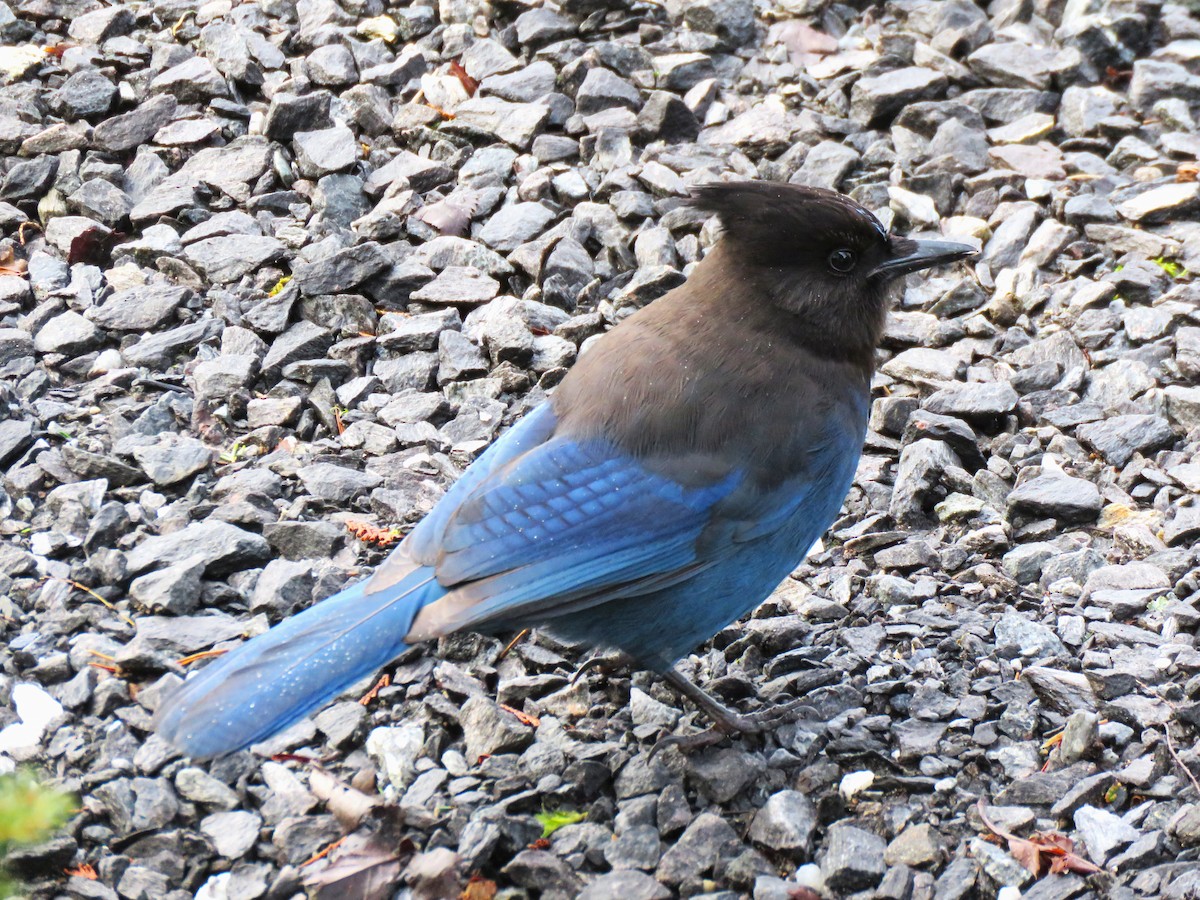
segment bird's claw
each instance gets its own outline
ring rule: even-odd
[[[790,724],[802,719],[816,719],[817,711],[806,704],[804,698],[797,698],[786,702],[769,706],[751,713],[738,713],[722,708],[722,713],[713,708],[706,710],[714,721],[714,725],[703,731],[688,735],[670,735],[659,740],[650,750],[650,758],[669,747],[674,746],[684,752],[705,748],[735,734],[746,735],[760,734],[786,724]]]
[[[573,686],[589,671],[593,669],[604,669],[609,670],[623,666],[633,665],[633,661],[626,654],[596,653],[585,659],[570,677],[570,682]]]

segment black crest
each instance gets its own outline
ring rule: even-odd
[[[847,246],[861,252],[886,246],[888,235],[881,223],[865,208],[848,197],[830,190],[799,185],[767,182],[713,182],[693,189],[692,203],[695,207],[718,216],[727,239],[732,239],[746,252],[763,261],[794,258],[798,252],[820,252],[830,246]]]

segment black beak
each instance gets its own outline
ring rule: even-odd
[[[917,240],[906,238],[892,238],[892,255],[873,270],[870,275],[889,279],[913,272],[953,262],[976,255],[978,251],[974,247],[961,243],[930,240]]]

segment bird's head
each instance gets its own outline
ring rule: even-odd
[[[915,239],[890,234],[870,211],[851,199],[834,191],[797,185],[761,182],[720,182],[695,188],[693,205],[718,216],[723,230],[718,265],[739,288],[743,303],[767,303],[787,313],[798,338],[816,352],[833,357],[870,357],[879,343],[889,300],[902,275],[967,258],[977,251],[967,244]]]

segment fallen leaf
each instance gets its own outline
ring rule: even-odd
[[[82,263],[105,267],[109,264],[112,248],[119,235],[101,226],[94,226],[86,229],[72,240],[68,254],[68,265]]]
[[[542,838],[547,838],[562,827],[580,822],[586,817],[586,813],[579,811],[560,810],[548,812],[535,813],[535,817],[543,826]]]
[[[497,883],[476,875],[471,878],[460,896],[460,900],[493,900],[497,892]]]
[[[470,76],[462,65],[456,60],[450,62],[449,67],[450,74],[454,75],[459,80],[469,97],[474,96],[477,91],[479,86],[479,82]]]
[[[323,770],[317,769],[310,774],[310,789],[315,796],[324,802],[329,810],[343,827],[348,830],[356,828],[380,803],[379,798],[368,795],[342,782]]]
[[[1040,849],[1031,841],[1011,836],[1007,838],[1008,844],[1008,850],[1011,856],[1025,868],[1036,876],[1040,874],[1042,867],[1042,855]]]
[[[1200,165],[1193,163],[1182,163],[1177,166],[1176,176],[1175,181],[1183,183],[1197,181],[1200,176]]]
[[[319,900],[384,900],[391,897],[400,878],[401,866],[400,857],[382,844],[363,836],[351,835],[342,842],[323,865],[306,874],[303,884],[316,889],[313,896]]]
[[[75,868],[64,869],[64,873],[69,876],[83,878],[87,880],[98,880],[98,875],[94,867],[86,863],[84,863]]]
[[[998,827],[987,818],[985,803],[981,797],[977,806],[978,813],[984,825],[995,835],[1007,841],[1009,854],[1036,877],[1046,874],[1060,874],[1064,872],[1072,872],[1082,874],[1094,874],[1105,870],[1074,853],[1074,844],[1071,839],[1057,832],[1036,833],[1027,839],[1016,836]]]
[[[28,267],[26,261],[15,257],[15,252],[11,246],[5,245],[0,248],[0,275],[26,276]]]

